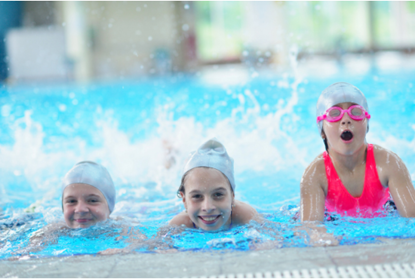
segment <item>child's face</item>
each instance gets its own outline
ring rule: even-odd
[[[229,226],[231,222],[231,212],[234,196],[228,181],[226,177],[218,170],[211,168],[194,168],[186,176],[184,183],[185,189],[185,194],[181,193],[185,207],[190,218],[197,227],[207,231],[216,231]]]
[[[96,188],[90,185],[81,183],[75,183],[66,187],[63,193],[63,206],[64,218],[67,225],[72,228],[85,228],[95,224],[98,222],[106,220],[110,214],[109,208],[106,200],[103,194]]]
[[[336,122],[329,122],[325,120],[323,124],[324,133],[327,139],[329,150],[333,150],[341,154],[348,155],[354,154],[365,142],[365,138],[367,129],[367,118],[359,121],[353,119],[347,114],[349,113],[344,113],[342,119]],[[356,104],[354,103],[347,102],[335,105],[343,109],[347,109],[351,106]]]

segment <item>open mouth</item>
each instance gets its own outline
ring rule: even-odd
[[[344,130],[342,134],[341,135],[341,139],[345,141],[349,141],[352,140],[353,136],[352,132],[351,132],[347,130],[345,132]]]
[[[213,224],[218,220],[221,215],[218,215],[214,216],[198,216],[201,220],[203,223],[208,224]]]

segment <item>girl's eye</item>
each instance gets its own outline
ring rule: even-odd
[[[197,195],[193,195],[192,198],[195,199],[199,199],[203,196],[198,194]]]
[[[75,203],[77,201],[75,200],[66,200],[66,203],[71,204],[71,203]]]
[[[338,117],[341,113],[342,112],[338,109],[333,109],[329,112],[329,116],[334,117]]]
[[[214,197],[218,198],[224,196],[222,193],[216,193],[215,192]]]
[[[90,202],[94,203],[99,201],[95,199],[91,199]]]
[[[363,115],[363,111],[359,108],[353,108],[351,112],[352,112],[352,115],[357,116],[359,116]]]

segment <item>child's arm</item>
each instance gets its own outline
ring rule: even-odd
[[[322,182],[326,179],[325,175],[324,162],[323,158],[319,156],[308,166],[304,173],[300,183],[301,199],[300,209],[301,217],[301,222],[310,221],[317,221],[321,222],[324,220],[325,200],[326,195],[323,189]]]
[[[105,250],[99,252],[98,254],[103,255],[110,255],[122,253],[127,253],[131,252],[136,249],[140,248],[146,245],[147,236],[142,233],[139,229],[135,229],[134,226],[126,225],[126,223],[119,225],[122,230],[120,234],[116,239],[118,241],[124,239],[124,241],[130,244],[124,248],[109,248]],[[119,221],[123,221],[123,218],[118,216],[113,220]]]
[[[12,254],[20,254],[19,258],[20,257],[32,253],[41,251],[47,247],[47,245],[52,244],[56,242],[59,236],[59,232],[66,227],[64,223],[53,223],[47,225],[35,232],[33,236],[31,237],[27,246],[26,247],[15,252]]]
[[[325,227],[320,224],[324,221],[325,201],[326,195],[323,184],[327,180],[325,171],[324,160],[322,156],[318,156],[307,168],[304,173],[300,184],[301,196],[300,215],[301,213],[301,226],[296,229],[296,235],[301,235],[301,231],[306,232],[306,242],[313,246],[329,246],[338,245],[339,242],[333,234],[328,233]]]
[[[181,212],[172,219],[167,226],[161,227],[158,231],[156,236],[150,239],[148,239],[143,235],[139,232],[136,232],[133,241],[130,236],[127,241],[131,243],[128,247],[120,249],[117,248],[113,249],[108,249],[100,252],[99,254],[104,255],[109,255],[121,253],[128,253],[138,248],[145,246],[149,250],[157,249],[157,252],[165,253],[166,252],[176,252],[177,250],[173,248],[171,235],[182,233],[185,228],[183,225],[187,227],[194,227],[186,212]],[[123,231],[122,235],[126,235],[125,231],[130,230],[123,227]],[[131,236],[131,232],[127,235]]]
[[[409,172],[407,168],[403,162],[397,155],[390,151],[384,149],[387,157],[385,161],[382,162],[382,165],[385,165],[385,169],[387,169],[388,177],[388,186],[394,202],[401,216],[406,217],[415,217],[415,190],[413,185],[411,179]]]

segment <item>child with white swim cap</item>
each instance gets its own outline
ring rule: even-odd
[[[81,161],[73,166],[66,174],[61,185],[61,201],[65,224],[61,222],[52,223],[41,229],[32,236],[28,247],[21,251],[25,253],[39,251],[45,248],[45,244],[56,241],[59,236],[66,231],[79,228],[87,228],[103,221],[107,220],[114,209],[116,192],[112,178],[106,168],[99,164],[91,161]],[[101,254],[108,254],[125,253],[142,246],[146,237],[140,231],[135,229],[128,223],[122,223],[119,222],[110,224],[111,227],[122,228],[120,235],[126,237],[125,242],[129,243],[129,246],[125,248],[110,248],[98,253]],[[115,221],[123,220],[118,215]]]
[[[63,179],[61,186],[61,203],[64,216],[64,223],[60,221],[51,223],[35,232],[30,239],[29,245],[19,253],[27,253],[36,252],[42,250],[50,243],[57,241],[58,237],[63,234],[68,230],[79,228],[87,228],[100,222],[107,220],[114,208],[116,194],[113,182],[111,177],[107,170],[101,165],[91,161],[81,161],[69,170]],[[121,249],[108,249],[102,252],[109,254]],[[125,226],[120,225],[124,231],[128,230]],[[144,238],[137,232],[138,237]]]
[[[369,129],[370,114],[366,98],[360,90],[351,84],[343,82],[339,82],[331,85],[322,92],[317,104],[317,122],[320,134],[325,144],[326,151],[319,155],[306,169],[301,180],[301,221],[323,221],[326,214],[334,213],[343,216],[362,217],[366,218],[370,217],[385,216],[385,205],[390,203],[391,197],[401,217],[415,217],[415,192],[410,175],[403,161],[394,153],[377,145],[366,143],[366,134]]]
[[[115,202],[115,188],[111,177],[107,170],[102,166],[94,162],[88,161],[83,161],[76,164],[65,176],[62,183],[62,207],[66,224],[71,228],[85,228],[107,219],[113,210]]]
[[[184,226],[191,228],[197,228],[208,231],[216,231],[225,229],[229,229],[233,226],[245,224],[259,216],[257,211],[249,205],[240,201],[235,200],[235,186],[233,160],[228,154],[223,144],[215,138],[212,138],[202,144],[196,151],[192,152],[190,157],[185,165],[178,194],[181,197],[186,210],[174,217],[169,223],[169,225]]]

